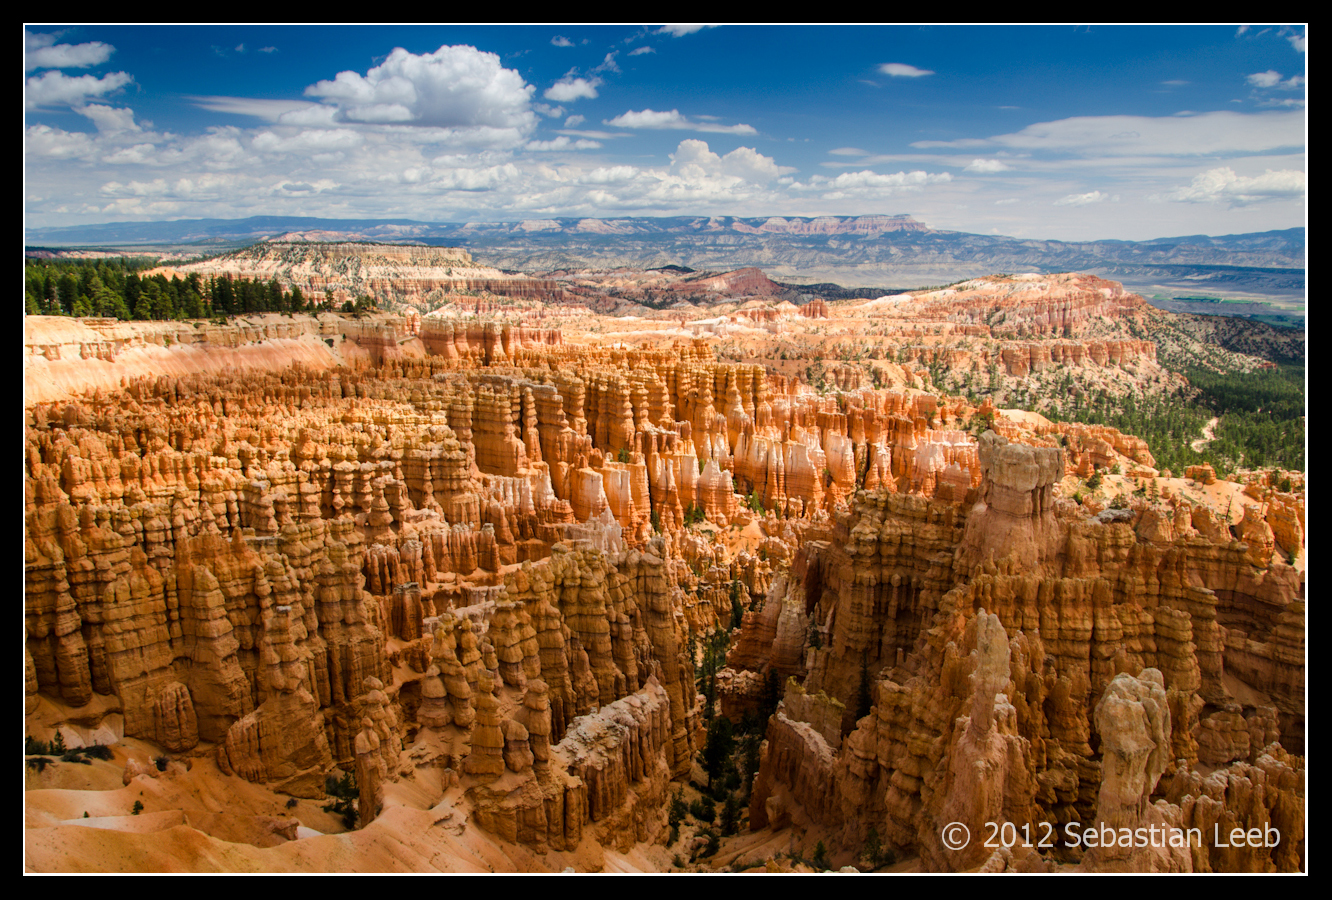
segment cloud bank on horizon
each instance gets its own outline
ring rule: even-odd
[[[1262,231],[1302,225],[1307,217],[1304,27],[926,28],[667,26],[649,27],[197,27],[103,26],[25,29],[25,215],[28,228],[138,220],[286,215],[462,221],[564,216],[910,214],[934,228],[1072,240]]]

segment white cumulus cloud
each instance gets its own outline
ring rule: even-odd
[[[1104,202],[1111,199],[1109,195],[1104,194],[1099,191],[1093,191],[1088,193],[1072,195],[1068,195],[1057,200],[1052,205],[1059,206],[1081,206]]]
[[[660,112],[649,109],[638,111],[629,111],[611,120],[603,120],[606,125],[628,128],[659,129],[677,129],[719,133],[740,134],[754,134],[758,132],[752,126],[745,124],[729,125],[692,121],[678,111]]]
[[[128,108],[114,108],[101,104],[91,104],[74,110],[93,121],[100,133],[107,134],[139,133],[142,129],[135,123],[133,111]]]
[[[58,71],[49,71],[38,77],[29,78],[25,85],[25,108],[31,110],[43,107],[68,105],[77,106],[84,104],[90,99],[110,93],[123,87],[132,81],[132,77],[124,72],[110,73],[99,78],[92,75],[69,77]]]
[[[1304,86],[1305,80],[1303,76],[1294,76],[1283,82],[1281,74],[1272,69],[1267,71],[1246,76],[1246,81],[1254,87],[1267,89],[1274,88],[1289,90],[1295,90]]]
[[[1164,199],[1179,202],[1208,203],[1225,202],[1233,206],[1247,205],[1267,200],[1296,199],[1306,194],[1306,174],[1297,170],[1266,170],[1263,175],[1251,177],[1238,176],[1230,167],[1218,167],[1196,175],[1189,185],[1164,195]]]
[[[706,29],[714,28],[719,26],[713,24],[668,24],[659,29],[654,33],[661,34],[669,34],[676,37],[680,37]]]
[[[78,132],[71,133],[44,125],[33,125],[28,128],[25,134],[25,155],[38,159],[76,159],[88,158],[96,153],[96,148],[92,139],[86,134]]]
[[[945,183],[953,180],[950,173],[931,174],[920,170],[887,174],[880,174],[867,170],[856,172],[841,173],[830,181],[830,186],[835,189],[858,188],[889,188],[916,187],[933,183]]]
[[[55,44],[56,36],[49,34],[34,34],[25,30],[25,72],[40,68],[85,68],[105,63],[114,51],[114,47],[99,41],[77,44]]]
[[[498,55],[462,45],[440,47],[436,52],[418,55],[401,48],[394,49],[383,63],[364,74],[343,70],[332,80],[321,81],[307,88],[305,95],[320,98],[335,111],[335,121],[374,124],[388,123],[462,130],[487,130],[498,139],[528,136],[538,121],[529,101],[534,90],[517,71],[502,68]]]
[[[983,174],[1009,171],[1011,168],[1000,160],[994,159],[975,159],[965,167],[965,171]]]
[[[752,148],[740,147],[723,156],[713,153],[705,141],[690,139],[681,142],[672,158],[671,172],[693,180],[719,175],[740,179],[747,182],[762,183],[797,170],[778,166],[773,158],[762,155]]]
[[[599,142],[585,139],[580,139],[572,142],[569,137],[560,136],[548,141],[529,141],[524,148],[530,151],[554,151],[573,150],[596,149],[602,146]]]
[[[363,137],[356,132],[344,129],[310,129],[297,132],[287,137],[282,137],[269,131],[262,132],[253,138],[252,145],[254,149],[264,153],[289,153],[309,155],[351,150],[361,145]]]
[[[580,77],[574,78],[565,77],[544,92],[544,98],[561,103],[573,102],[579,99],[594,99],[598,97],[597,88],[603,83],[600,78],[585,79]]]
[[[881,73],[894,77],[908,77],[915,78],[935,74],[933,70],[924,70],[908,64],[896,63],[886,63],[879,66],[878,68]]]

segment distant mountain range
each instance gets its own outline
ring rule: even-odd
[[[28,230],[28,246],[55,247],[83,246],[156,248],[194,246],[200,253],[219,252],[282,234],[304,233],[318,240],[363,240],[462,246],[483,264],[529,272],[587,268],[685,266],[696,269],[729,270],[755,265],[777,281],[802,283],[833,282],[846,286],[914,287],[998,272],[1083,271],[1115,279],[1142,293],[1187,291],[1277,297],[1300,296],[1304,291],[1305,228],[1224,236],[1193,235],[1142,241],[1047,241],[933,230],[908,216],[873,215],[838,217],[693,217],[555,218],[502,223],[428,223],[405,219],[334,219],[268,216],[234,220],[212,219],[106,224]]]

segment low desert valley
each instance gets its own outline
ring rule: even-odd
[[[480,265],[464,249],[362,243],[309,233],[142,275],[194,285],[203,317],[28,315],[24,320],[25,865],[27,872],[1294,872],[1305,871],[1305,482],[1302,463],[1203,462],[1225,437],[1226,411],[1162,431],[1169,404],[1224,377],[1261,379],[1305,351],[1287,328],[1159,310],[1115,282],[1084,274],[985,274],[954,284],[865,297],[788,288],[756,268],[703,272],[677,266],[512,272]],[[311,299],[299,309],[221,307],[245,279]]]

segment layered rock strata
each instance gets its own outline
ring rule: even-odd
[[[1096,426],[1018,427],[1003,421],[977,442],[957,425],[970,406],[910,387],[816,392],[755,365],[718,362],[703,341],[656,349],[577,345],[546,326],[423,319],[345,327],[335,342],[361,348],[354,365],[135,378],[97,394],[25,407],[25,701],[33,709],[44,693],[76,711],[113,696],[129,736],[155,741],[174,754],[213,753],[223,771],[313,798],[334,766],[357,775],[362,824],[378,816],[389,783],[414,765],[444,769],[487,831],[538,849],[573,849],[586,835],[622,849],[661,833],[667,780],[686,778],[701,740],[691,639],[742,618],[719,688],[723,713],[737,718],[785,686],[753,792],[751,826],[813,818],[854,849],[871,828],[931,870],[1088,865],[1130,869],[1291,870],[1303,861],[1303,760],[1289,752],[1304,741],[1304,590],[1301,572],[1286,563],[1304,541],[1302,500],[1264,484],[1233,528],[1205,506],[1175,500],[1094,514],[1059,495],[1061,478],[1121,458],[1151,468],[1145,444]],[[984,858],[951,852],[939,839],[947,822],[1003,821],[1016,826],[1156,822],[1279,828],[1290,840],[1269,852],[1080,858],[1074,854]],[[1134,315],[1134,304],[1109,292],[1023,308],[1025,327],[1076,332],[1095,315]]]
[[[1303,764],[1281,747],[1303,745],[1304,583],[1297,572],[1261,546],[1188,526],[1156,527],[1157,507],[1142,503],[1119,517],[1090,518],[1047,492],[1063,471],[1056,449],[1017,447],[989,434],[980,443],[984,478],[974,506],[888,494],[861,495],[853,512],[837,517],[840,540],[806,543],[803,605],[820,638],[805,641],[804,694],[820,692],[847,710],[870,710],[861,719],[847,712],[838,731],[830,734],[822,707],[788,701],[769,725],[764,761],[751,802],[751,826],[778,821],[794,811],[841,831],[848,847],[858,846],[870,826],[932,870],[1041,867],[1079,862],[1081,855],[1056,848],[1025,861],[950,850],[939,841],[948,822],[1007,821],[1020,828],[1065,830],[1104,821],[1112,828],[1189,827],[1199,821],[1286,823],[1282,845],[1232,858],[1206,848],[1144,855],[1099,853],[1082,862],[1092,868],[1185,871],[1233,864],[1252,871],[1289,870],[1303,859]],[[733,666],[753,666],[766,655],[749,649],[756,640],[779,655],[768,607],[789,602],[771,594],[763,617],[747,618]],[[1121,704],[1111,683],[1134,677]],[[1214,766],[1229,766],[1234,775],[1206,776]],[[960,786],[983,770],[985,785]]]

